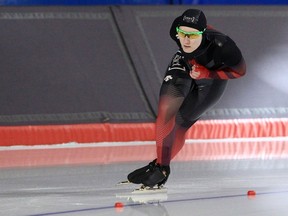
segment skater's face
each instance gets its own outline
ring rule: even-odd
[[[193,28],[185,26],[180,26],[176,28],[176,29],[181,46],[184,52],[189,53],[190,53],[196,50],[200,45],[202,40],[202,36],[203,32]]]

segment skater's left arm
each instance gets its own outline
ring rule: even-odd
[[[225,42],[225,43],[217,53],[217,54],[222,56],[221,57],[222,64],[219,68],[215,69],[209,69],[202,65],[198,63],[195,59],[191,62],[193,66],[192,65],[192,69],[190,72],[190,76],[194,79],[235,79],[244,76],[246,72],[246,66],[245,61],[240,50],[232,40],[229,40]]]

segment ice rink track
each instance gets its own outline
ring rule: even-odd
[[[173,162],[171,166],[172,172],[167,184],[168,192],[154,194],[134,195],[130,193],[137,185],[116,186],[117,182],[125,179],[128,172],[145,164],[144,162],[110,164],[106,165],[82,165],[24,168],[0,168],[0,180],[1,184],[0,193],[0,211],[3,216],[62,215],[89,216],[101,215],[106,216],[121,215],[130,216],[134,215],[161,216],[179,216],[183,215],[200,216],[286,216],[288,212],[288,159],[265,159],[199,160],[184,162]],[[250,190],[255,190],[256,196],[250,196],[246,194]],[[121,203],[124,207],[114,208],[117,202]]]

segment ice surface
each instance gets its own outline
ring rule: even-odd
[[[9,169],[0,169],[0,180],[1,184],[0,193],[0,211],[2,216],[61,215],[77,215],[84,216],[107,215],[111,216],[115,215],[128,216],[134,215],[163,216],[179,216],[183,215],[202,216],[287,216],[288,212],[288,159],[272,160],[220,160],[181,162],[172,162],[171,167],[171,174],[166,186],[169,192],[165,193],[139,195],[130,193],[138,185],[130,185],[116,186],[117,182],[124,180],[129,172],[146,164],[142,162],[104,165],[67,166]],[[257,194],[253,197],[247,197],[247,190],[255,190]],[[116,201],[124,204],[124,208],[114,208]]]

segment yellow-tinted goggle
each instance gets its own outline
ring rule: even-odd
[[[178,27],[176,27],[176,31],[177,31],[179,37],[183,38],[188,37],[190,39],[195,39],[199,37],[200,35],[204,33],[205,29],[203,31],[191,32],[187,32],[182,30]]]

